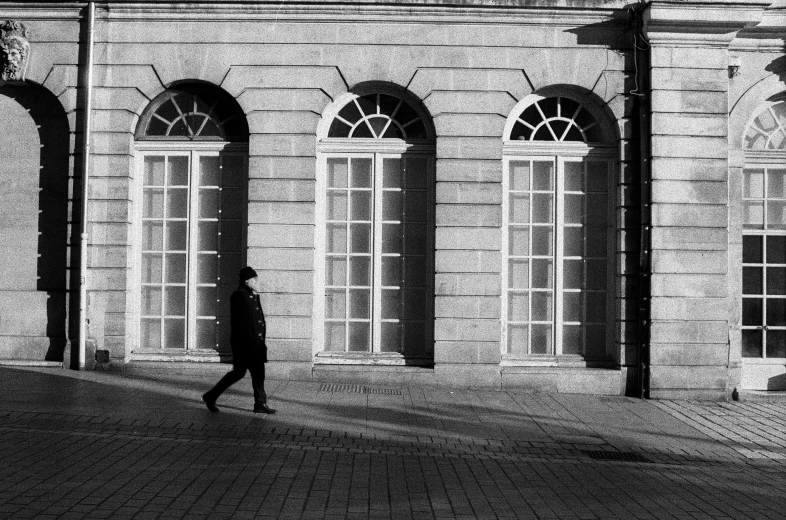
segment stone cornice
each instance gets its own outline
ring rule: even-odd
[[[677,46],[728,46],[741,30],[755,26],[761,22],[766,8],[770,6],[771,1],[753,0],[721,0],[707,1],[651,0],[644,12],[644,26],[645,36],[651,44]]]

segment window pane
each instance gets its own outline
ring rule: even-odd
[[[424,319],[428,316],[427,307],[427,303],[428,299],[425,289],[405,289],[403,294],[404,302],[404,317],[407,319]]]
[[[528,354],[528,325],[508,325],[508,343],[507,347],[508,353],[522,355]]]
[[[161,348],[161,319],[141,319],[140,344],[140,348],[145,349],[152,349]]]
[[[427,189],[427,160],[423,158],[408,158],[406,161],[404,174],[405,180],[405,185],[407,189]],[[411,132],[411,128],[407,128],[407,132]]]
[[[218,189],[208,189],[199,189],[199,218],[208,218],[215,219],[219,217],[219,193]]]
[[[371,343],[369,322],[349,322],[349,351],[370,351]]]
[[[345,323],[335,323],[329,322],[325,324],[325,348],[329,351],[345,351],[346,333],[346,327]]]
[[[586,319],[587,323],[606,323],[606,292],[586,292]]]
[[[587,192],[608,192],[608,169],[609,164],[605,162],[587,161]]]
[[[165,348],[177,348],[181,349],[185,348],[185,320],[181,319],[165,319],[164,322]]]
[[[186,251],[187,235],[187,221],[167,221],[166,226],[166,232],[167,236],[166,245],[166,250],[171,251]]]
[[[534,193],[532,196],[532,221],[538,223],[549,223],[553,222],[553,194],[548,194]]]
[[[564,202],[565,206],[564,211],[564,222],[570,224],[579,224],[583,223],[583,215],[584,211],[583,204],[585,195],[574,195],[566,194],[564,197]]]
[[[357,286],[371,286],[371,257],[361,257],[353,256],[350,261],[350,285]]]
[[[767,199],[786,199],[786,183],[784,183],[784,179],[786,176],[786,170],[769,169],[767,173]]]
[[[563,319],[567,322],[583,322],[583,301],[582,293],[578,292],[563,292]]]
[[[607,287],[607,265],[605,260],[589,260],[586,262],[587,268],[587,274],[586,285],[588,289],[592,289],[605,290]]]
[[[343,253],[347,252],[347,234],[346,225],[342,224],[329,224],[327,227],[327,252],[336,253]]]
[[[333,188],[347,188],[348,172],[348,159],[343,159],[333,158],[328,160],[328,187]]]
[[[185,287],[165,287],[165,305],[164,314],[170,316],[185,316]]]
[[[564,164],[564,189],[567,191],[583,191],[583,163],[579,162],[566,161]]]
[[[404,234],[404,253],[410,255],[425,255],[427,251],[427,229],[426,225],[414,224],[410,224],[405,227],[406,231]],[[384,227],[395,226],[390,224],[385,224]],[[384,251],[387,252],[394,252],[392,251]]]
[[[347,277],[346,271],[347,261],[345,257],[326,257],[326,284],[331,285],[342,286],[346,285]]]
[[[580,260],[564,260],[563,265],[563,286],[567,289],[579,289],[583,288],[583,275],[584,261]]]
[[[533,161],[533,190],[544,191],[549,191],[554,189],[554,183],[553,179],[554,175],[554,169],[552,161]]]
[[[143,212],[142,216],[145,218],[162,218],[164,209],[164,193],[163,189],[151,189],[145,188],[143,195]]]
[[[767,300],[767,313],[766,326],[786,326],[786,299],[777,299],[771,298]],[[743,302],[747,301],[743,298]]]
[[[573,325],[563,325],[562,354],[569,355],[579,355],[583,353],[583,334],[581,326]]]
[[[587,229],[586,241],[587,255],[589,257],[604,257],[608,254],[607,247],[608,247],[607,240],[607,227],[589,226]]]
[[[786,229],[786,201],[767,201],[767,226],[772,229]]]
[[[179,188],[175,189],[167,189],[167,218],[185,218],[187,215],[187,205],[188,201],[187,194],[188,193],[187,189],[183,189]]]
[[[510,237],[509,251],[510,255],[523,256],[529,255],[529,229],[524,227],[515,227],[510,229]]]
[[[214,254],[198,254],[197,275],[197,283],[216,283],[218,278],[218,257]]]
[[[428,213],[428,204],[427,197],[425,192],[413,192],[412,191],[404,193],[405,201],[405,209],[404,222],[426,222]]]
[[[585,356],[590,357],[601,357],[606,355],[606,329],[605,325],[595,325],[593,326],[587,326],[585,330]]]
[[[529,161],[524,162],[510,162],[510,182],[511,190],[522,191],[529,191],[530,187],[530,167]]]
[[[403,253],[403,247],[402,226],[396,225],[384,224],[382,231],[382,253]]]
[[[587,207],[587,223],[599,226],[604,226],[608,221],[607,195],[604,193],[602,194],[589,194],[586,201]]]
[[[509,294],[509,311],[508,318],[512,321],[529,321],[529,293],[513,293]]]
[[[550,292],[531,292],[531,321],[553,321],[552,293]]]
[[[528,223],[530,219],[530,194],[524,194],[522,195],[511,195],[510,198],[510,216],[509,216],[511,223]]]
[[[743,298],[742,324],[749,326],[761,326],[763,323],[763,317],[762,313],[763,307],[763,300],[758,298]]]
[[[771,330],[767,332],[766,351],[767,358],[786,358],[786,331],[782,330]]]
[[[761,263],[763,256],[763,236],[749,235],[747,236],[743,236],[743,262],[748,263]]]
[[[401,343],[401,325],[397,323],[382,323],[382,327],[381,350],[384,352],[401,352],[403,349]]]
[[[371,187],[371,181],[372,173],[371,164],[372,166],[371,159],[360,158],[362,159],[352,159],[351,166],[351,187],[355,188],[362,187]]]
[[[763,275],[761,267],[743,267],[743,294],[748,294],[759,295],[763,294]]]
[[[163,186],[165,182],[164,176],[165,172],[164,165],[164,157],[156,156],[155,157],[147,156],[144,160],[144,184],[147,186]]]
[[[349,304],[350,310],[349,317],[356,319],[370,319],[370,289],[350,289],[349,294]]]
[[[402,180],[401,163],[401,159],[387,158],[383,158],[383,188],[401,188],[403,184]]]
[[[553,259],[532,259],[532,288],[551,288],[553,279]]]
[[[196,340],[197,344],[196,347],[202,349],[214,349],[218,348],[217,323],[214,319],[203,319],[197,321],[196,334],[197,335]]]
[[[528,262],[527,260],[511,260],[509,263],[509,277],[508,282],[509,288],[514,289],[516,288],[521,289],[529,287]]]
[[[763,202],[743,202],[743,222],[746,227],[761,228],[763,227],[764,220],[763,207]]]
[[[386,256],[382,258],[381,272],[382,278],[382,284],[388,286],[400,286],[402,279],[402,258],[395,256]]]
[[[329,318],[346,319],[346,295],[344,290],[326,290],[326,300],[325,304],[326,310],[326,317]]]
[[[548,256],[553,254],[553,227],[536,226],[532,226],[532,255]]]
[[[552,329],[551,325],[537,324],[533,324],[531,327],[532,331],[531,352],[534,354],[553,354],[552,343]]]
[[[363,191],[351,191],[350,201],[351,207],[351,220],[358,221],[371,221],[371,191]]]
[[[744,170],[743,187],[743,197],[748,198],[764,198],[764,174],[763,170],[748,170]]]
[[[387,191],[383,191],[383,199],[382,203],[383,207],[382,216],[383,220],[389,220],[398,221],[402,220],[403,213],[402,200],[402,192],[385,190]]]
[[[196,309],[197,315],[202,317],[215,316],[217,315],[217,308],[218,292],[216,287],[197,287],[197,305]]]
[[[201,251],[218,251],[218,223],[213,221],[200,221],[198,225],[198,249]]]
[[[156,316],[161,315],[162,305],[162,291],[160,287],[154,287],[142,286],[141,303],[141,313],[144,315],[149,315]]]
[[[241,219],[244,215],[243,194],[242,189],[236,188],[222,188],[220,192],[221,217],[224,219]]]
[[[202,156],[200,159],[200,186],[220,186],[220,170],[219,157],[215,156]]]
[[[327,216],[328,220],[334,220],[343,221],[347,219],[347,193],[343,191],[328,191],[327,196]]]
[[[167,184],[170,186],[188,186],[188,168],[189,158],[186,156],[170,156],[168,159],[169,167]]]
[[[402,290],[394,289],[383,289],[381,297],[381,315],[382,319],[398,319],[400,318]]]
[[[239,252],[242,248],[242,229],[239,223],[226,222],[221,225],[220,245],[219,249],[222,253],[227,252]]]
[[[763,356],[762,331],[758,330],[742,330],[742,357],[751,358],[760,358]]]
[[[766,241],[767,243],[767,264],[786,264],[786,236],[768,236]]]
[[[768,267],[766,271],[767,283],[767,294],[772,295],[786,295],[786,267]]]
[[[142,272],[142,283],[162,283],[162,255],[156,254],[144,253],[142,256],[142,264],[141,268]]]
[[[404,344],[409,352],[416,353],[433,353],[433,345],[430,346],[426,344],[426,326],[424,322],[419,322],[409,321],[404,324]]]
[[[370,253],[371,249],[371,224],[366,224],[352,223],[350,226],[351,235],[350,246],[351,246],[350,251],[353,253]]]
[[[563,230],[563,254],[567,257],[584,257],[584,228],[580,227],[565,227]]]
[[[186,283],[186,254],[174,253],[167,253],[165,256],[166,269],[165,280],[168,283]]]
[[[224,187],[230,186],[237,187],[243,187],[247,184],[246,175],[245,159],[243,156],[235,155],[228,155],[224,154],[222,157],[221,182]]]
[[[406,256],[404,264],[404,284],[408,287],[427,287],[430,274],[430,270],[427,268],[425,256]]]

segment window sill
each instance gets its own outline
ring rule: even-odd
[[[365,365],[388,366],[422,366],[433,365],[433,359],[424,357],[406,357],[399,353],[349,353],[345,352],[335,353],[320,352],[314,358],[314,365]]]
[[[586,359],[581,356],[573,356],[575,355],[566,356],[534,355],[525,357],[503,357],[500,365],[504,367],[549,367],[572,368],[589,368],[612,369],[617,368],[615,363],[611,360],[607,359]]]

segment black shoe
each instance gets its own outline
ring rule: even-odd
[[[256,413],[275,414],[276,410],[268,407],[266,404],[258,404],[254,406],[253,412]]]
[[[214,412],[219,412],[219,408],[216,405],[216,400],[209,398],[208,394],[206,393],[207,394],[203,394],[202,399],[205,403],[209,411]]]

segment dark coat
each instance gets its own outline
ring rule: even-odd
[[[258,297],[246,284],[241,284],[232,294],[230,298],[230,322],[231,326],[230,343],[232,350],[234,362],[245,365],[267,362],[267,348],[265,343],[266,333],[266,326],[264,314]]]

